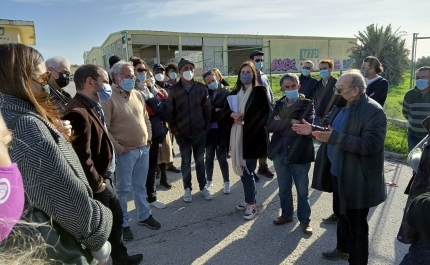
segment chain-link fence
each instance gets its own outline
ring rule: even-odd
[[[430,66],[430,33],[421,34],[419,33],[414,33],[413,36],[411,55],[410,86],[411,90],[415,85],[415,73],[418,68],[425,66]]]

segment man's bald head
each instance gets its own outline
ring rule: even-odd
[[[352,88],[358,88],[361,94],[365,94],[366,84],[364,77],[358,69],[353,69],[345,72],[339,79],[339,81],[345,81],[345,84],[347,84]]]

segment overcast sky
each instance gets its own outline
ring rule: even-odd
[[[334,0],[318,1],[314,0],[302,1],[272,0],[183,0],[179,1],[167,0],[132,0],[128,1],[112,0],[0,0],[0,19],[23,20],[34,21],[36,32],[36,47],[43,55],[45,59],[55,55],[60,55],[69,59],[72,64],[83,64],[83,51],[88,51],[94,46],[100,46],[106,39],[110,33],[125,30],[153,30],[183,32],[194,32],[248,34],[310,36],[352,37],[367,26],[373,23],[384,26],[391,23],[394,28],[406,32],[405,38],[411,43],[412,33],[421,33],[430,37],[430,22],[428,18],[430,11],[430,0],[407,1],[403,0],[352,0],[346,1]],[[419,53],[430,55],[430,40],[424,42]]]

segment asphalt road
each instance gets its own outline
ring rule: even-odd
[[[212,201],[206,201],[199,193],[193,164],[193,203],[186,203],[182,200],[183,192],[181,174],[167,173],[174,186],[170,191],[158,185],[158,199],[168,205],[165,209],[153,209],[152,214],[162,225],[161,229],[153,230],[137,225],[136,214],[132,196],[129,197],[130,224],[135,239],[125,244],[131,254],[141,253],[145,256],[143,264],[299,264],[307,265],[314,264],[347,264],[347,261],[328,261],[321,258],[321,252],[333,249],[336,243],[336,224],[321,224],[321,219],[331,214],[332,200],[331,194],[309,189],[309,198],[312,210],[311,218],[312,236],[305,235],[301,230],[296,216],[294,222],[281,226],[275,226],[272,222],[279,214],[280,203],[278,193],[277,175],[273,180],[263,177],[257,185],[258,216],[250,221],[243,220],[243,213],[236,210],[234,206],[244,200],[243,188],[239,177],[230,170],[230,180],[232,193],[228,195],[222,193],[222,177],[217,163],[215,163],[214,186],[211,190],[214,197]],[[397,241],[396,237],[407,197],[403,193],[411,176],[411,170],[406,164],[386,160],[385,165],[385,181],[398,183],[398,187],[387,187],[387,201],[371,210],[368,217],[369,223],[369,264],[379,265],[390,264],[399,264],[409,247]],[[75,94],[74,82],[65,89],[70,93]],[[174,162],[176,166],[180,166],[180,156],[176,155]],[[293,187],[293,196],[296,204],[296,193]],[[313,167],[308,175],[311,180]],[[268,162],[273,172],[272,161]],[[174,146],[177,154],[178,147]]]

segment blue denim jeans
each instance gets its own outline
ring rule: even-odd
[[[408,146],[408,150],[409,152],[422,140],[424,139],[420,137],[418,137],[409,133],[407,135]]]
[[[147,200],[146,182],[149,164],[149,149],[146,145],[132,150],[125,154],[118,154],[116,158],[116,190],[122,209],[124,218],[123,227],[129,226],[128,222],[129,218],[127,208],[127,196],[130,191],[133,191],[134,200],[138,216],[138,221],[146,220],[151,214],[150,206]]]
[[[401,265],[411,265],[430,264],[430,239],[418,239],[417,242],[412,243],[409,249],[409,251],[405,256],[400,264]]]
[[[243,185],[245,197],[245,202],[249,204],[254,204],[256,201],[255,197],[257,193],[255,182],[254,173],[253,173],[256,167],[257,161],[257,159],[246,159],[246,164],[248,171],[244,169],[243,170],[243,175],[241,176],[241,180]]]
[[[282,212],[282,216],[286,218],[293,218],[294,207],[293,205],[292,186],[293,180],[296,187],[298,203],[297,208],[297,216],[300,222],[306,224],[310,222],[311,207],[308,198],[308,190],[309,182],[308,173],[310,169],[311,163],[295,164],[287,163],[285,154],[281,150],[275,157],[273,161],[277,176],[279,188],[279,194]]]
[[[205,150],[206,148],[205,161],[206,175],[207,181],[212,181],[214,164],[215,154],[217,158],[221,171],[224,182],[229,182],[229,167],[227,159],[227,147],[218,147],[219,139],[219,130],[214,128],[210,130],[207,136]]]
[[[206,184],[204,157],[205,151],[206,133],[201,135],[193,138],[189,138],[178,135],[175,136],[178,145],[180,150],[181,160],[181,169],[184,189],[190,188],[192,191],[191,162],[191,155],[193,154],[194,159],[195,163],[196,173],[199,185],[200,190],[203,190]]]

